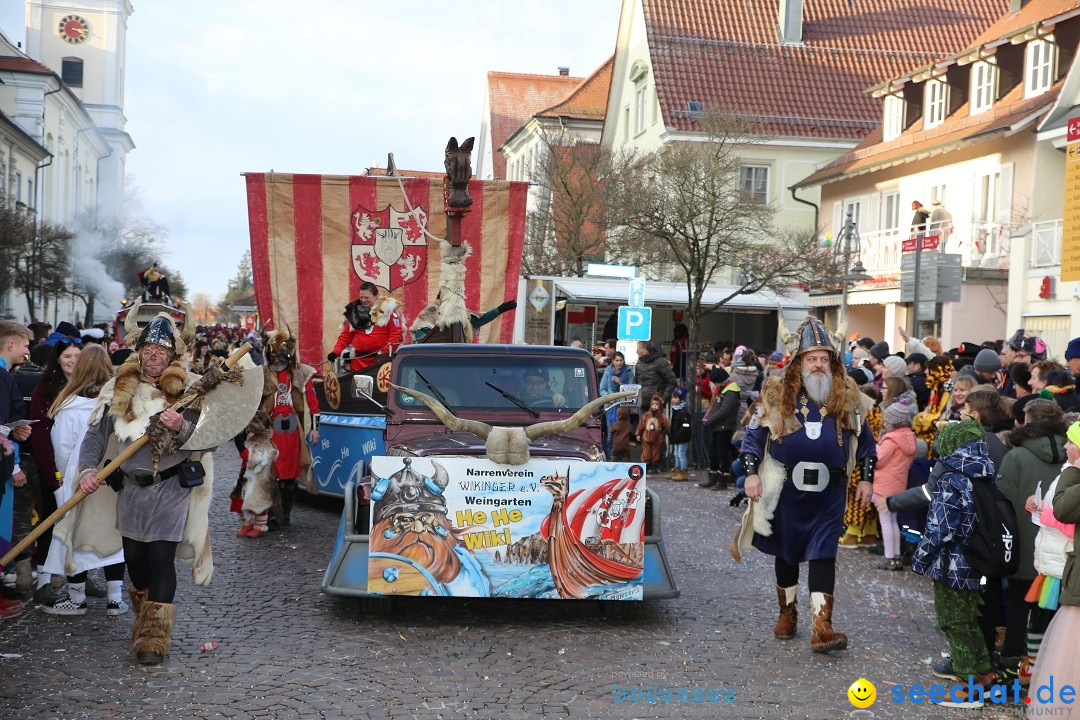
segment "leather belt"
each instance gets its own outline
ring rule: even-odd
[[[846,471],[842,468],[828,468],[829,481],[846,481]],[[793,481],[793,475],[796,466],[785,466],[785,475],[787,481]]]
[[[138,473],[125,473],[125,475],[140,487],[149,487],[155,483],[169,479],[179,474],[179,464],[164,470],[156,474]]]

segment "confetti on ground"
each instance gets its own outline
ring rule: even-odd
[[[200,646],[200,650],[203,652],[211,651],[218,647],[218,643],[211,641]]]

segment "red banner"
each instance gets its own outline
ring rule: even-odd
[[[398,299],[407,328],[423,307],[432,302],[439,288],[441,245],[423,231],[444,239],[447,225],[441,180],[422,178],[396,178],[265,173],[246,173],[253,274],[259,316],[271,327],[289,327],[297,337],[301,361],[318,366],[332,347],[344,324],[344,306],[355,298],[361,282],[371,281]],[[528,183],[472,180],[469,187],[474,203],[462,223],[463,236],[473,250],[466,263],[466,305],[470,310],[484,312],[516,296],[524,239]],[[507,313],[478,331],[480,342],[511,342],[514,314]]]

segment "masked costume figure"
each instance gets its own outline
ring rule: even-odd
[[[125,341],[135,351],[101,390],[79,453],[80,488],[94,494],[72,511],[81,513],[80,535],[71,539],[72,547],[86,546],[104,557],[123,547],[131,582],[129,592],[135,616],[132,630],[133,648],[141,664],[159,664],[168,652],[175,615],[176,572],[173,559],[193,560],[192,578],[196,584],[208,585],[213,571],[207,514],[212,491],[212,453],[178,450],[192,434],[199,414],[194,408],[180,413],[169,408],[198,377],[185,371],[182,360],[188,349],[167,315],[161,313],[143,329],[133,328]],[[107,479],[113,490],[98,487],[97,473],[104,459],[112,458],[146,433],[151,438]]]
[[[278,456],[273,466],[281,498],[281,512],[276,520],[282,525],[289,525],[296,489],[296,479],[303,477],[306,484],[312,460],[310,449],[304,440],[303,429],[310,428],[307,439],[316,444],[319,438],[319,408],[312,381],[316,369],[297,361],[295,338],[283,330],[277,330],[265,341],[266,359],[264,374],[263,402],[260,408],[270,419],[273,430],[273,441],[278,450]]]
[[[808,563],[813,619],[811,646],[815,653],[847,648],[847,637],[831,628],[837,542],[842,527],[847,484],[856,465],[861,468],[858,502],[870,503],[876,449],[867,417],[873,403],[844,372],[834,342],[818,319],[808,318],[795,332],[784,337],[792,358],[783,375],[768,379],[762,389],[759,405],[746,429],[740,457],[747,472],[746,493],[754,501],[749,505],[733,554],[749,544],[774,557],[781,617],[773,630],[776,638],[791,639],[796,633],[796,598],[800,563]]]

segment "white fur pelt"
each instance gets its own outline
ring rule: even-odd
[[[273,464],[280,453],[273,442],[271,432],[254,434],[246,440],[245,446],[249,453],[245,475],[245,483],[243,493],[243,510],[259,514],[268,510],[273,505],[275,480]]]
[[[444,242],[441,245],[440,277],[439,284],[438,327],[447,328],[458,322],[471,334],[470,315],[465,303],[465,284],[466,270],[465,261],[473,252],[468,242],[456,247]]]

